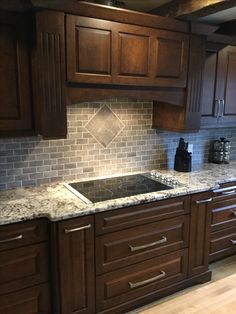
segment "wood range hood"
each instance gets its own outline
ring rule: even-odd
[[[36,133],[40,133],[46,138],[58,138],[66,136],[66,105],[89,101],[102,100],[108,98],[138,98],[157,101],[177,107],[184,113],[188,106],[193,114],[200,114],[198,105],[201,92],[201,83],[205,49],[206,36],[214,32],[217,27],[165,17],[80,1],[72,0],[44,0],[12,1],[2,0],[0,6],[1,10],[25,13],[29,15],[33,31],[31,35],[30,60],[32,93]]]

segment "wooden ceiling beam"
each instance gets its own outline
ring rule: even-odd
[[[180,0],[173,0],[173,1],[158,7],[149,12],[153,14],[165,16],[177,18],[181,18],[189,20],[194,20],[200,17],[208,16],[208,15],[216,13],[223,10],[231,8],[236,6],[236,0]]]

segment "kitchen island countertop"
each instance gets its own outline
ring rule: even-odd
[[[45,217],[53,221],[58,221],[71,218],[95,213],[113,209],[131,206],[163,199],[212,190],[219,187],[220,183],[236,181],[236,161],[231,161],[229,165],[206,164],[195,166],[192,172],[188,173],[182,173],[171,170],[161,170],[160,172],[166,175],[175,177],[182,185],[171,190],[167,190],[143,194],[90,204],[85,204],[61,183],[36,187],[31,187],[1,191],[0,194],[0,225],[8,224],[21,221],[30,220],[36,218]]]

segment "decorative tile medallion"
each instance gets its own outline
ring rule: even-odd
[[[98,142],[102,144],[106,148],[110,142],[111,143],[114,138],[120,133],[125,126],[122,122],[112,111],[107,105],[104,105],[95,115],[88,123],[85,127],[90,133],[90,134],[94,136]]]

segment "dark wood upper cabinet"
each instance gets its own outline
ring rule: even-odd
[[[22,135],[32,133],[33,126],[32,119],[32,111],[31,107],[32,103],[31,95],[30,72],[29,46],[28,25],[27,17],[22,14],[0,12],[0,75],[1,79],[0,88],[1,103],[0,108],[0,135]]]
[[[83,83],[123,85],[148,86],[181,87],[185,87],[187,73],[188,57],[189,35],[139,26],[114,22],[110,21],[84,17],[67,15],[67,81],[75,83]]]
[[[202,97],[202,116],[201,123],[202,127],[213,127],[236,126],[236,107],[235,103],[236,93],[236,47],[232,46],[228,46],[224,47],[218,44],[209,43],[207,48],[206,55],[204,73]]]
[[[66,22],[67,36],[67,80],[70,82],[74,82],[81,83],[79,82],[92,83],[112,83],[112,67],[111,63],[112,45],[112,22],[69,15],[66,17],[67,23]]]
[[[205,46],[205,40],[203,36],[191,35],[190,40],[188,74],[187,88],[183,89],[184,93],[184,97],[182,102],[179,106],[175,105],[171,105],[167,102],[157,101],[159,102],[154,102],[153,111],[153,127],[172,131],[178,131],[182,132],[189,131],[195,131],[199,130],[200,126],[201,118],[201,95],[202,79],[204,62]]]

